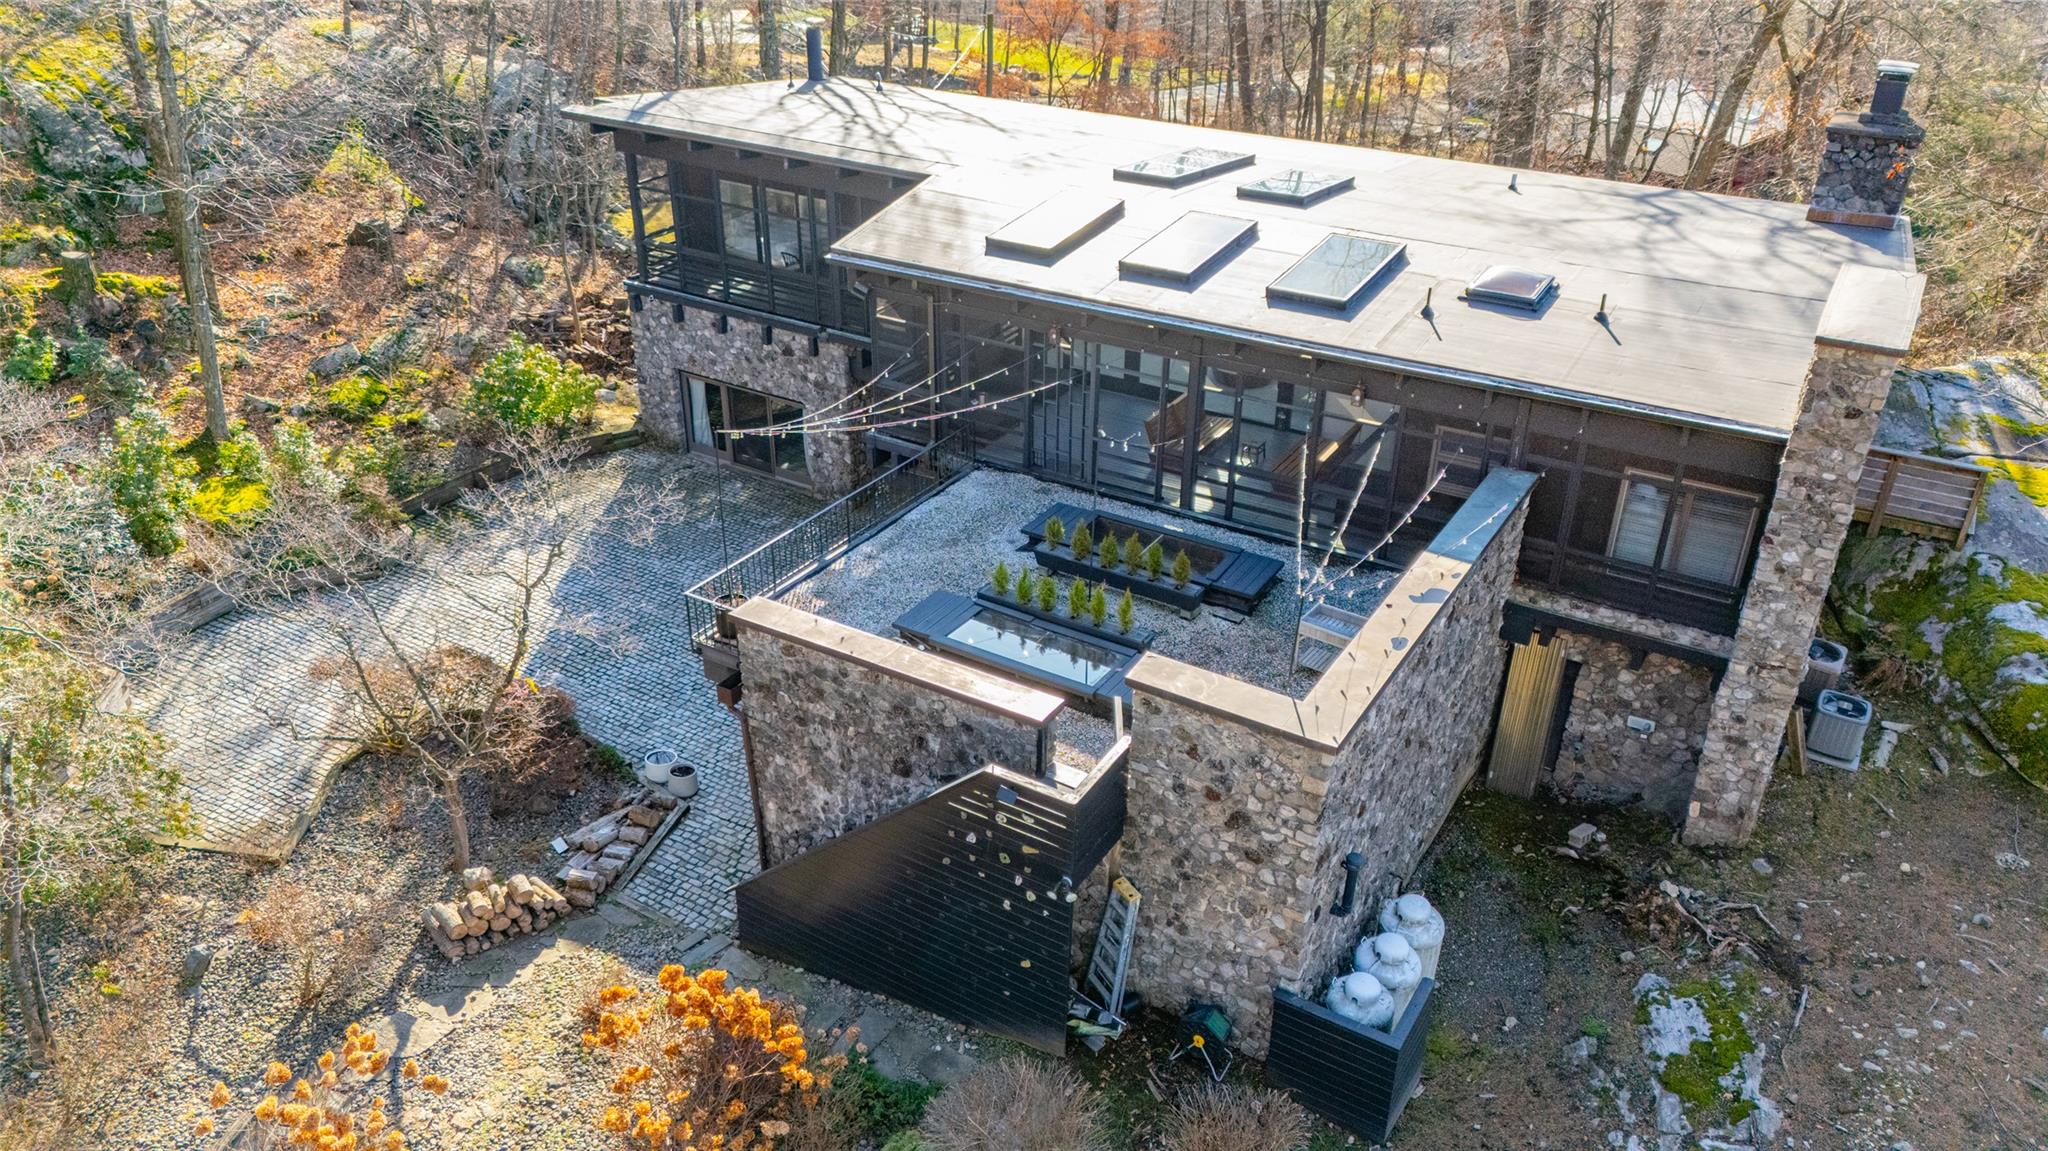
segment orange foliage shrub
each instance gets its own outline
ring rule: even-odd
[[[240,1146],[260,1151],[276,1148],[307,1148],[313,1151],[405,1151],[406,1136],[388,1120],[382,1095],[372,1097],[366,1110],[342,1106],[341,1093],[345,1083],[353,1087],[382,1073],[388,1065],[389,1053],[379,1050],[377,1035],[353,1023],[348,1026],[341,1047],[320,1055],[314,1073],[297,1079],[285,1063],[271,1062],[262,1076],[267,1093],[248,1110],[250,1125]],[[422,1073],[415,1061],[407,1060],[401,1068],[402,1077],[432,1094],[444,1094],[450,1085],[444,1077]],[[207,1109],[217,1114],[236,1104],[233,1091],[224,1083],[216,1083],[206,1100]],[[205,1137],[216,1131],[217,1121],[212,1114],[201,1117],[191,1128],[192,1136]]]
[[[582,1038],[587,1047],[614,1053],[620,1066],[609,1088],[615,1099],[596,1121],[599,1129],[617,1137],[625,1146],[690,1151],[769,1151],[792,1131],[792,1121],[815,1105],[839,1059],[812,1063],[793,1009],[752,989],[727,987],[727,972],[709,968],[694,976],[672,964],[660,972],[654,992],[623,984],[607,986],[597,996],[595,1022]]]

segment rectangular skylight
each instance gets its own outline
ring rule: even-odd
[[[1474,302],[1493,303],[1530,311],[1537,311],[1557,286],[1555,278],[1551,275],[1507,265],[1495,265],[1486,269],[1467,286],[1467,297]]]
[[[1349,308],[1375,277],[1404,251],[1403,243],[1347,233],[1331,233],[1266,288],[1269,301],[1287,301],[1311,304],[1340,310]]]
[[[1195,147],[1168,153],[1116,168],[1114,172],[1115,179],[1173,187],[1178,187],[1225,172],[1248,166],[1255,162],[1255,155],[1210,148]]]
[[[1289,168],[1237,186],[1237,195],[1241,198],[1275,202],[1301,207],[1307,206],[1326,197],[1351,189],[1354,185],[1354,177],[1319,173]]]
[[[1059,257],[1096,233],[1103,226],[1121,217],[1124,206],[1123,199],[1094,192],[1073,189],[1052,196],[985,237],[987,249],[991,254],[1046,258]]]
[[[1178,284],[1190,284],[1257,235],[1257,224],[1251,220],[1203,212],[1188,212],[1119,261],[1119,273],[1166,280]]]

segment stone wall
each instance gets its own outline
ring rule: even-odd
[[[1615,642],[1558,629],[1554,642],[1564,643],[1564,658],[1581,662],[1557,760],[1546,772],[1542,785],[1571,802],[1640,806],[1681,822],[1692,793],[1699,752],[1704,741],[1712,696],[1712,672],[1698,664],[1658,653],[1647,654],[1637,668],[1630,648]],[[1655,729],[1645,734],[1628,726],[1631,718],[1651,721]]]
[[[1031,776],[1038,771],[1044,731],[1064,705],[1064,699],[772,601],[754,599],[735,612],[756,800],[761,805],[769,861],[779,862],[923,797],[944,780],[996,763]]]
[[[1752,577],[1744,598],[1728,671],[1715,696],[1684,835],[1689,843],[1708,844],[1742,843],[1752,833],[1803,674],[1807,652],[1853,512],[1859,475],[1876,430],[1894,367],[1909,345],[1922,291],[1921,277],[1850,265],[1842,271],[1824,310],[1798,416],[1787,443]]]
[[[1504,470],[1492,474],[1393,588],[1313,689],[1300,700],[1148,654],[1127,676],[1134,689],[1128,818],[1121,853],[1123,871],[1143,894],[1131,984],[1171,1011],[1192,1000],[1220,1003],[1232,1018],[1234,1041],[1249,1053],[1263,1053],[1275,986],[1303,991],[1308,972],[1351,950],[1375,896],[1392,890],[1412,869],[1480,759],[1507,652],[1498,636],[1500,608],[1512,578],[1532,476]],[[1355,912],[1339,921],[1327,913],[1343,888],[1342,858],[1355,849],[1367,858]]]
[[[719,316],[703,309],[685,308],[685,320],[677,323],[671,303],[643,295],[633,316],[635,355],[640,381],[641,425],[654,437],[676,446],[689,442],[679,373],[686,373],[783,398],[803,405],[808,413],[842,400],[851,386],[851,358],[845,347],[825,341],[814,355],[808,334],[777,329],[765,344],[762,323],[732,319],[726,332],[718,332]],[[805,436],[806,461],[814,489],[825,495],[843,494],[865,478],[866,458],[858,433],[818,433]]]
[[[1488,527],[1495,533],[1402,661],[1399,671],[1374,698],[1334,758],[1321,818],[1315,872],[1309,883],[1310,915],[1302,939],[1300,973],[1289,989],[1318,1001],[1328,979],[1349,970],[1355,946],[1368,929],[1376,933],[1380,902],[1399,891],[1429,846],[1465,784],[1476,774],[1489,745],[1509,647],[1500,637],[1502,606],[1515,575],[1527,510],[1526,500],[1517,502],[1504,520]],[[1365,856],[1353,912],[1343,917],[1331,913],[1344,887],[1343,858],[1353,850]],[[1406,580],[1394,587],[1388,602],[1397,612],[1411,609],[1416,595],[1430,596],[1435,588],[1411,588]]]

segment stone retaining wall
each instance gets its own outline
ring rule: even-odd
[[[632,316],[636,362],[640,377],[641,425],[659,439],[676,446],[689,442],[679,373],[686,373],[794,401],[812,412],[842,400],[851,386],[851,360],[845,347],[826,342],[813,354],[810,335],[777,329],[764,344],[762,323],[734,319],[723,334],[718,331],[719,316],[702,309],[684,308],[685,320],[677,323],[671,303],[646,295]],[[827,496],[844,494],[865,479],[866,459],[858,433],[806,435],[806,460],[813,489]]]
[[[1501,606],[1512,580],[1533,476],[1495,471],[1395,585],[1313,689],[1299,700],[1155,655],[1147,655],[1127,676],[1134,689],[1128,818],[1121,853],[1123,871],[1143,893],[1131,983],[1169,1011],[1195,1000],[1221,1004],[1233,1020],[1233,1043],[1256,1055],[1265,1050],[1275,986],[1313,996],[1340,954],[1348,955],[1377,903],[1409,874],[1480,762],[1507,653],[1499,635]],[[1343,858],[1354,849],[1366,858],[1353,911],[1341,917],[1329,914],[1343,887]]]
[[[942,781],[995,763],[1027,775],[1037,774],[1048,725],[1064,705],[1064,699],[772,601],[755,599],[734,612],[744,680],[744,710],[754,773],[756,801],[761,805],[770,863],[779,862],[923,797]]]

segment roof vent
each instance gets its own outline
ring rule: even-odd
[[[1331,233],[1266,288],[1269,302],[1304,303],[1337,310],[1348,310],[1373,280],[1406,250],[1402,243],[1357,234]]]
[[[1304,208],[1326,197],[1351,189],[1355,182],[1353,177],[1319,173],[1289,168],[1237,186],[1238,198],[1281,203]]]
[[[1551,294],[1557,290],[1557,282],[1552,275],[1506,265],[1495,265],[1488,268],[1470,282],[1466,294],[1468,301],[1496,304],[1531,312],[1540,310]]]
[[[985,237],[987,251],[992,254],[1045,259],[1059,257],[1092,236],[1104,226],[1122,216],[1125,202],[1119,198],[1071,188],[1050,197]]]
[[[1257,235],[1257,224],[1252,220],[1204,212],[1188,212],[1119,261],[1119,272],[1124,275],[1150,277],[1183,286],[1190,285]]]
[[[1116,168],[1114,172],[1115,179],[1177,188],[1225,172],[1249,166],[1255,162],[1255,154],[1231,152],[1212,148],[1195,147],[1167,153]]]

